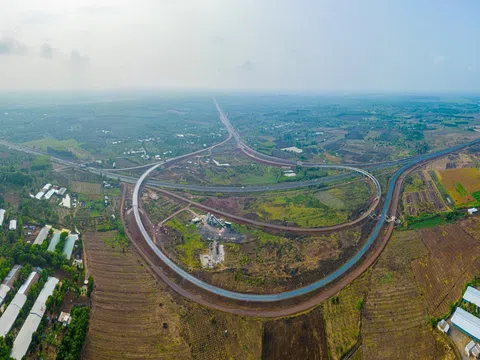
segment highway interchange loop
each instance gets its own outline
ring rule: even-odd
[[[447,154],[478,142],[477,140],[472,142],[460,145],[434,153],[420,156],[408,162],[401,168],[395,172],[390,182],[382,211],[374,228],[367,241],[357,253],[339,268],[325,277],[314,282],[308,285],[294,290],[272,294],[252,294],[235,292],[223,289],[200,280],[184,270],[176,264],[154,244],[150,236],[146,230],[141,219],[139,209],[139,190],[146,178],[156,169],[165,163],[160,163],[153,166],[146,171],[138,180],[135,185],[132,204],[135,220],[145,240],[149,246],[162,261],[179,276],[202,289],[217,295],[236,300],[258,302],[273,302],[280,301],[304,295],[320,288],[339,278],[352,268],[362,257],[368,250],[379,234],[385,221],[396,183],[401,174],[414,165]],[[318,164],[317,167],[326,167],[346,169],[356,171],[370,178],[375,184],[378,192],[381,194],[380,185],[375,177],[364,170],[346,165],[332,165]],[[240,147],[248,147],[241,140],[215,101],[221,120],[225,124],[230,135],[229,139],[233,136]]]
[[[428,161],[479,143],[480,139],[442,150],[438,152],[392,162],[387,162],[379,164],[358,164],[354,167],[347,165],[333,165],[305,163],[301,166],[311,167],[334,168],[356,171],[372,180],[376,184],[377,194],[381,193],[380,185],[374,176],[359,167],[367,167],[371,169],[380,169],[398,165],[404,165],[396,171],[390,181],[382,211],[374,228],[366,242],[357,253],[339,268],[325,277],[303,287],[294,290],[273,294],[252,294],[242,293],[226,290],[207,283],[193,276],[181,268],[167,257],[152,241],[141,220],[139,209],[139,192],[140,188],[150,174],[161,165],[199,154],[226,143],[233,137],[237,143],[238,147],[247,155],[257,160],[282,165],[296,165],[292,161],[275,158],[261,154],[250,148],[240,140],[239,135],[233,128],[215,101],[220,118],[227,128],[229,134],[228,138],[220,143],[204,149],[159,163],[131,168],[117,169],[122,170],[140,169],[152,165],[137,181],[132,177],[115,174],[110,170],[93,168],[53,157],[51,159],[61,164],[77,168],[82,166],[87,171],[112,178],[116,178],[129,183],[135,183],[132,205],[136,222],[145,240],[149,246],[164,263],[177,274],[200,288],[217,295],[236,300],[268,303],[285,300],[304,295],[319,289],[343,276],[365,255],[380,233],[387,215],[397,181],[403,173],[412,167],[423,162]],[[177,189],[220,192],[247,192],[277,190],[284,184],[275,184],[265,188],[261,186],[245,188],[241,187],[220,187],[216,186],[210,187],[191,185],[178,185],[149,180],[147,184]],[[17,150],[38,155],[44,155],[37,151],[4,141],[0,141],[4,145]],[[318,183],[301,182],[286,188],[310,186]],[[342,174],[329,177],[340,180],[346,178],[349,174]],[[324,182],[324,179],[319,179],[319,183]]]

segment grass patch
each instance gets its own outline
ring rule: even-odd
[[[468,194],[468,193],[464,186],[460,183],[455,183],[454,186],[455,190],[462,196],[467,196]]]
[[[125,248],[129,246],[129,242],[127,237],[124,235],[119,234],[121,233],[117,233],[113,236],[104,238],[103,240],[105,244],[114,248],[118,247],[119,248]]]
[[[165,225],[175,230],[181,234],[183,239],[183,244],[175,246],[180,258],[180,259],[184,264],[190,268],[200,268],[200,263],[199,256],[202,251],[206,248],[206,244],[202,240],[201,236],[197,232],[195,224],[187,225],[175,218],[168,221]]]
[[[381,283],[385,284],[389,284],[392,283],[392,273],[388,272],[386,273],[385,273],[381,280]]]
[[[102,187],[101,184],[97,183],[93,183],[77,181],[72,181],[70,185],[72,193],[73,192],[75,192],[87,195],[100,195],[102,191]]]
[[[418,229],[427,228],[431,228],[437,226],[446,224],[446,223],[445,219],[441,216],[440,217],[439,215],[434,217],[417,222],[411,225],[409,225],[409,229],[418,230]]]
[[[475,191],[477,192],[473,192],[472,195],[474,197],[478,204],[479,203],[480,205],[480,191]]]
[[[73,149],[80,150],[81,148],[79,143],[74,139],[63,140],[59,140],[52,138],[44,138],[42,139],[36,140],[25,143],[25,144],[35,148],[43,151],[47,151],[48,147],[54,148],[56,150],[66,150]]]
[[[31,165],[31,169],[34,170],[41,170],[46,169],[50,167],[50,157],[48,156],[38,156],[32,161]]]
[[[257,238],[261,245],[274,244],[280,245],[289,241],[286,238],[270,234],[257,229],[251,228],[247,228],[246,226],[233,223],[232,228],[242,234],[245,234],[253,236]]]

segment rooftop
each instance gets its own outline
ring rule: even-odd
[[[33,333],[36,331],[44,314],[46,306],[45,303],[48,298],[53,292],[56,285],[59,281],[56,277],[49,277],[46,283],[33,306],[31,311],[15,339],[12,351],[10,356],[16,359],[22,359],[25,355],[31,342]]]
[[[480,306],[480,291],[473,287],[469,286],[468,286],[463,296],[463,299],[469,302],[478,306]]]
[[[477,342],[480,338],[480,319],[469,313],[461,308],[457,307],[451,319],[453,325],[454,325],[458,328],[477,340]]]

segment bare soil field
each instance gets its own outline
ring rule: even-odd
[[[97,195],[101,194],[102,190],[102,187],[100,183],[94,183],[78,181],[71,181],[70,185],[71,189],[72,192],[76,192],[81,193],[87,195]]]
[[[182,321],[183,335],[191,349],[192,358],[202,360],[225,359],[259,359],[262,351],[262,333],[263,323],[254,318],[244,318],[234,315],[208,309],[202,307],[193,303],[188,303],[183,311],[181,321]]]
[[[147,266],[133,249],[107,246],[103,239],[114,235],[114,231],[109,233],[85,233],[83,237],[86,249],[88,273],[95,278],[95,290],[92,296],[92,309],[90,326],[83,354],[83,359],[252,359],[261,358],[263,322],[253,318],[249,319],[234,315],[204,308],[175,294],[162,282],[155,280]]]
[[[469,223],[462,222],[445,226],[419,230],[418,235],[428,250],[428,254],[412,261],[412,267],[415,278],[428,305],[429,313],[434,316],[440,316],[449,311],[450,303],[455,302],[461,295],[465,283],[469,281],[480,268],[480,239],[472,237],[467,231],[475,222]]]
[[[325,329],[321,308],[318,308],[306,314],[298,317],[282,319],[264,323],[263,340],[262,359],[266,360],[287,359],[304,359],[319,360],[328,359],[328,353]]]
[[[180,307],[173,300],[170,294],[155,281],[139,258],[130,249],[114,248],[106,245],[102,238],[113,235],[113,233],[85,233],[83,237],[86,249],[88,269],[88,273],[94,277],[95,289],[92,298],[92,308],[91,321],[83,355],[85,359],[118,359],[122,358],[139,359],[190,359],[190,349],[181,335]]]
[[[427,307],[415,283],[410,264],[411,260],[427,252],[417,235],[411,232],[395,234],[372,270],[368,287],[369,291],[362,312],[362,351],[364,359],[440,359],[446,354],[447,350],[444,345],[437,342],[432,332],[426,323]]]

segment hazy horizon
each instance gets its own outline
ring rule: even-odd
[[[480,49],[476,44],[480,29],[476,19],[480,4],[474,1],[427,1],[420,3],[409,0],[390,2],[371,0],[359,2],[319,1],[308,0],[296,3],[284,0],[258,2],[251,0],[162,1],[154,0],[105,0],[39,1],[19,0],[3,5],[0,17],[0,91],[113,91],[215,91],[373,94],[378,93],[437,93],[441,94],[480,93],[479,57]]]

